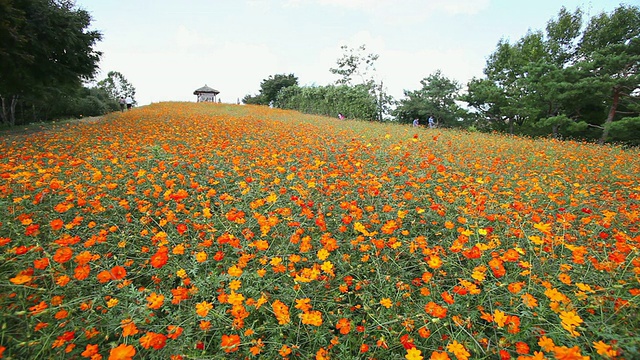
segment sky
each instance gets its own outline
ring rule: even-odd
[[[361,55],[379,54],[372,77],[383,84],[387,92],[397,100],[403,99],[405,90],[413,91],[421,88],[420,81],[440,70],[442,75],[461,84],[463,91],[471,78],[482,78],[487,59],[495,50],[500,39],[515,43],[530,31],[544,30],[548,21],[555,18],[563,6],[572,12],[579,7],[585,13],[584,21],[602,12],[609,13],[621,4],[632,4],[636,1],[582,0],[236,0],[76,0],[76,6],[88,11],[93,18],[90,28],[101,32],[103,37],[95,49],[103,53],[97,80],[104,79],[109,71],[119,71],[136,89],[136,100],[139,106],[164,101],[197,101],[193,91],[205,85],[220,91],[219,98],[223,103],[235,103],[245,96],[258,94],[262,80],[277,74],[295,74],[300,86],[322,86],[332,84],[340,78],[329,71],[345,53],[341,46],[355,49],[364,44],[367,50]]]

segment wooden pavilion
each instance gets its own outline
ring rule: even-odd
[[[216,97],[220,92],[210,87],[209,87],[205,84],[206,85],[202,87],[195,90],[193,94],[197,96],[197,102],[214,102],[216,101]]]

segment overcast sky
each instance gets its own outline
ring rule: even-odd
[[[378,54],[374,76],[385,84],[389,93],[397,99],[403,98],[403,90],[419,90],[421,80],[439,70],[447,77],[464,85],[473,77],[482,77],[487,57],[492,53],[501,37],[515,43],[530,30],[544,30],[547,22],[556,16],[562,6],[573,12],[578,6],[586,13],[585,20],[604,11],[608,13],[623,3],[632,4],[636,1],[583,0],[264,0],[76,0],[77,6],[89,11],[93,17],[92,28],[102,32],[104,38],[96,47],[103,52],[98,79],[105,78],[108,71],[117,71],[123,74],[137,90],[136,99],[140,105],[163,101],[195,101],[194,90],[205,84],[220,91],[221,102],[234,103],[246,95],[259,93],[261,81],[271,75],[292,73],[298,77],[300,85],[328,85],[339,78],[328,71],[343,54],[342,45],[356,48],[364,44],[368,53]]]

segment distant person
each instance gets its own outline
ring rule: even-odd
[[[417,118],[413,120],[413,125],[414,127],[418,127],[419,125],[419,119]]]
[[[429,128],[434,128],[435,126],[435,122],[433,116],[430,116],[428,120],[428,124]]]
[[[121,107],[121,112],[123,112],[125,108],[125,98],[121,96],[119,99],[120,109]]]
[[[133,98],[132,100],[131,96],[127,96],[125,100],[126,104],[127,110],[130,110],[132,108],[133,104]]]
[[[345,118],[345,116],[341,113],[339,113],[338,116],[339,120],[344,120]]]

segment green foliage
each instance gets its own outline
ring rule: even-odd
[[[371,53],[366,55],[362,54],[366,51],[366,45],[363,44],[356,49],[350,48],[344,44],[341,48],[344,52],[343,56],[337,60],[337,68],[330,68],[330,72],[340,76],[341,78],[336,81],[336,84],[343,85],[350,85],[354,84],[354,77],[359,77],[360,83],[368,83],[370,80],[370,74],[368,73],[375,71],[375,62],[379,57],[379,55]]]
[[[281,90],[291,86],[298,86],[298,78],[293,74],[277,74],[275,75],[271,75],[266,79],[263,80],[260,85],[260,93],[254,96],[250,95],[246,95],[243,99],[243,103],[247,104],[266,105],[271,105],[277,98],[278,94]]]
[[[4,124],[12,125],[16,124],[16,110],[21,99],[43,99],[63,88],[76,88],[81,86],[82,81],[91,79],[97,70],[101,53],[94,49],[95,43],[101,39],[101,33],[87,30],[92,19],[87,11],[75,8],[72,1],[27,0],[5,1],[0,2],[0,44],[0,98],[1,102],[0,119]]]
[[[640,117],[628,117],[622,119],[618,121],[613,122],[608,125],[612,141],[620,142],[635,146],[640,146]]]
[[[454,126],[458,123],[458,119],[464,114],[464,110],[459,107],[455,102],[459,97],[458,93],[462,86],[455,81],[449,79],[442,74],[440,70],[439,70],[420,81],[422,88],[414,91],[409,91],[405,90],[404,94],[406,98],[399,101],[399,104],[394,113],[400,123],[410,123],[416,118],[425,124],[428,117],[433,116],[439,126]]]
[[[582,31],[582,11],[578,8],[573,14],[562,8],[556,18],[548,22],[545,34],[541,31],[530,32],[514,44],[501,40],[487,62],[485,69],[486,79],[473,79],[468,85],[468,92],[463,98],[479,116],[479,128],[506,131],[534,136],[552,134],[556,137],[566,136],[601,141],[626,138],[623,134],[610,134],[625,129],[625,125],[613,126],[609,124],[640,114],[637,104],[637,93],[640,88],[640,24],[640,11],[638,7],[620,6],[610,14],[603,13],[592,18]]]
[[[274,104],[277,107],[285,109],[291,109],[310,114],[324,115],[334,117],[339,113],[349,118],[355,118],[365,120],[376,120],[378,116],[377,98],[369,91],[371,89],[366,85],[357,85],[353,86],[341,85],[329,85],[325,86],[302,87],[294,86],[283,89],[279,94]]]
[[[97,87],[104,90],[114,101],[118,101],[121,98],[125,98],[129,96],[134,100],[133,105],[137,104],[135,99],[135,95],[136,91],[133,85],[119,72],[113,71],[109,71],[106,78],[102,80],[97,83]]]

